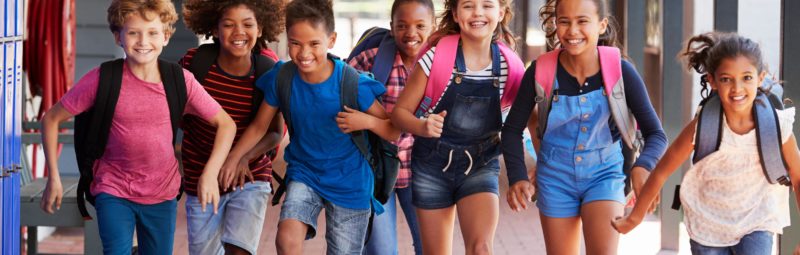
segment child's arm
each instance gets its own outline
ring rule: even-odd
[[[368,108],[366,113],[344,106],[344,111],[338,113],[336,119],[339,128],[345,133],[366,129],[371,131],[387,141],[394,141],[400,138],[400,130],[393,125],[388,115],[382,105],[376,100],[375,100],[372,105]]]
[[[514,211],[519,211],[527,209],[527,204],[531,199],[535,192],[533,183],[535,172],[535,168],[527,169],[525,162],[525,154],[523,142],[523,133],[526,126],[532,135],[532,140],[537,150],[539,142],[536,138],[536,128],[538,124],[534,98],[536,94],[533,84],[533,79],[535,72],[535,65],[532,65],[523,76],[521,85],[503,126],[501,138],[502,149],[505,161],[509,183],[509,188],[507,192],[507,201],[510,207]]]
[[[259,108],[256,116],[239,139],[237,143],[229,153],[224,165],[222,167],[222,175],[219,176],[220,183],[223,188],[230,187],[232,184],[236,172],[235,170],[239,163],[247,152],[253,149],[256,145],[264,136],[273,119],[277,112],[277,108],[271,106],[265,102],[263,102]]]
[[[219,201],[219,192],[217,179],[220,169],[225,161],[226,156],[232,145],[236,132],[236,124],[228,114],[221,109],[207,122],[212,126],[216,127],[216,133],[213,148],[210,154],[209,158],[204,167],[203,172],[200,177],[197,190],[202,209],[204,212],[206,204],[212,204],[214,212],[216,215]]]
[[[391,117],[392,122],[396,124],[401,130],[406,131],[415,135],[425,137],[440,137],[442,132],[444,120],[447,111],[443,111],[437,114],[432,114],[423,119],[419,119],[415,116],[415,112],[424,95],[428,78],[425,74],[419,64],[411,74],[399,98]]]
[[[284,131],[283,128],[284,122],[282,116],[279,114],[275,114],[264,137],[256,144],[254,148],[244,155],[240,160],[237,168],[238,174],[234,184],[232,185],[242,188],[248,180],[253,183],[255,180],[249,167],[250,162],[278,146],[282,140]],[[229,187],[223,187],[223,189],[227,189]]]
[[[792,133],[787,142],[782,145],[782,152],[787,163],[789,176],[792,184],[792,188],[795,194],[796,202],[800,208],[800,152],[798,149],[797,142],[795,137]],[[796,255],[800,255],[800,241],[796,247],[794,253]]]
[[[676,140],[669,148],[664,156],[658,163],[647,179],[642,191],[638,196],[633,210],[630,215],[616,220],[612,222],[615,229],[621,233],[627,233],[640,224],[651,205],[658,195],[666,180],[691,154],[693,150],[693,138],[695,133],[696,121],[695,119],[686,126]]]
[[[60,208],[63,195],[63,189],[60,178],[58,164],[58,127],[61,122],[73,117],[59,102],[54,105],[51,109],[47,111],[42,120],[42,140],[46,162],[49,172],[49,177],[41,202],[40,207],[46,212],[52,214]],[[55,210],[52,208],[55,204]]]

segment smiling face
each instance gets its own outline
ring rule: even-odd
[[[392,18],[391,27],[391,32],[396,42],[397,47],[401,54],[405,58],[415,58],[423,45],[431,34],[433,26],[433,11],[423,4],[415,2],[409,2],[398,6]]]
[[[310,21],[302,21],[292,25],[287,31],[288,40],[289,54],[292,60],[297,66],[301,76],[308,82],[316,79],[310,77],[316,77],[320,75],[326,76],[331,72],[324,72],[332,68],[332,62],[327,59],[327,51],[333,47],[336,39],[336,32],[329,32],[323,23],[312,24]]]
[[[226,9],[222,15],[214,32],[213,36],[219,39],[223,54],[228,54],[235,57],[247,57],[254,47],[261,32],[254,12],[244,4],[230,7]]]
[[[165,32],[167,25],[160,20],[155,12],[146,12],[143,17],[138,13],[130,14],[119,31],[114,33],[116,43],[121,46],[126,55],[126,61],[131,65],[144,65],[156,62],[165,45],[168,43],[169,37]],[[145,17],[151,18],[149,21]]]
[[[562,0],[558,2],[556,10],[556,34],[564,50],[571,55],[580,55],[594,50],[598,44],[598,39],[600,35],[605,33],[609,22],[606,18],[600,19],[598,13],[598,7],[593,1],[585,0]]]
[[[462,0],[458,2],[455,12],[453,12],[453,16],[461,31],[461,36],[479,40],[489,38],[493,36],[495,30],[505,14],[498,0]]]
[[[723,108],[725,112],[749,114],[756,96],[758,88],[766,75],[766,71],[759,72],[750,59],[741,55],[734,58],[728,58],[722,59],[714,75],[709,74],[709,82],[712,88],[718,92]]]

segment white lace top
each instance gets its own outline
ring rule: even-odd
[[[728,126],[723,116],[723,133],[719,150],[710,154],[693,166],[684,176],[681,187],[680,197],[685,213],[685,223],[691,239],[703,245],[718,247],[736,245],[743,236],[754,231],[768,231],[780,234],[783,228],[790,225],[789,204],[790,189],[786,186],[769,183],[764,174],[760,161],[755,133],[754,129],[743,135],[736,134]],[[786,143],[791,136],[795,113],[794,107],[783,111],[777,110],[781,131],[782,143]]]

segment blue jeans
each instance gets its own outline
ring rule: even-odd
[[[207,205],[204,213],[197,196],[187,195],[186,207],[189,254],[216,254],[220,255],[224,254],[223,244],[228,244],[236,246],[251,253],[256,255],[271,189],[268,182],[258,181],[253,183],[247,182],[243,189],[225,194],[220,197],[217,215],[213,210],[212,205]]]
[[[287,187],[286,196],[281,209],[280,221],[288,219],[293,219],[304,223],[309,226],[306,236],[306,240],[313,238],[316,234],[317,224],[317,219],[323,207],[326,212],[326,232],[327,254],[347,254],[360,255],[363,250],[369,216],[372,210],[368,209],[351,209],[338,206],[324,199],[315,191],[303,183],[295,181],[290,181]]]
[[[773,237],[773,233],[766,231],[756,231],[742,237],[739,243],[733,246],[723,247],[713,247],[701,245],[693,240],[690,240],[691,250],[692,254],[697,255],[768,255],[772,253]]]
[[[366,245],[364,254],[376,255],[391,254],[398,254],[396,207],[395,198],[393,194],[387,204],[383,205],[385,211],[382,215],[375,216],[371,233],[370,238]],[[415,209],[412,203],[412,195],[411,186],[404,188],[396,188],[393,192],[397,194],[397,198],[403,211],[410,230],[413,241],[414,250],[416,255],[422,255],[422,249],[419,226],[417,221]]]
[[[103,245],[103,253],[107,255],[130,255],[132,250],[134,228],[137,233],[139,254],[172,254],[176,219],[176,211],[177,201],[173,199],[161,203],[149,205],[135,203],[128,200],[116,197],[102,192],[96,198],[95,206],[100,237]]]
[[[413,241],[414,250],[416,255],[422,255],[422,244],[420,231],[418,222],[417,220],[415,208],[412,203],[412,188],[410,184],[408,187],[404,188],[395,189],[396,194],[399,201],[409,227]]]

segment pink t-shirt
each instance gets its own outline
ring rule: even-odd
[[[141,204],[154,204],[175,198],[178,192],[181,181],[178,169],[178,162],[174,156],[173,139],[168,105],[162,83],[150,83],[137,78],[124,64],[121,90],[110,129],[108,142],[103,155],[94,165],[94,180],[91,186],[91,193],[95,195],[105,193]],[[63,106],[69,113],[76,115],[89,109],[93,105],[99,80],[99,68],[95,68],[82,77],[72,89],[68,91],[60,101]],[[211,120],[222,107],[207,93],[190,72],[183,69],[186,82],[187,100],[184,113],[198,116],[205,120]]]

